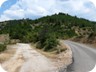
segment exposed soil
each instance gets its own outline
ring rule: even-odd
[[[12,54],[14,55],[9,57],[11,59],[7,59],[7,61],[5,60],[2,64],[2,66],[6,71],[11,72],[60,72],[58,71],[62,70],[64,71],[67,66],[72,63],[72,54],[71,49],[67,46],[64,45],[63,41],[61,41],[61,43],[60,43],[62,48],[67,48],[67,50],[58,54],[54,55],[55,54],[42,53],[36,50],[36,48],[35,50],[33,46],[30,46],[30,44],[19,43],[15,45],[12,46],[14,50],[15,48],[16,52],[13,52],[16,54]]]
[[[16,48],[13,48],[14,45],[9,45],[7,46],[7,50],[5,50],[5,51],[0,53],[0,63],[2,63],[8,60],[12,57],[13,57],[16,51]]]

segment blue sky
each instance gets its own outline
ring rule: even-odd
[[[0,15],[3,14],[4,11],[8,9],[18,1],[16,0],[7,0],[3,3],[2,4],[0,8]]]
[[[0,0],[0,21],[11,20],[16,19],[29,18],[34,19],[44,16],[48,15],[52,15],[52,14],[61,12],[66,13],[67,13],[74,16],[75,15],[79,17],[85,18],[93,21],[96,21],[96,1],[94,0]]]

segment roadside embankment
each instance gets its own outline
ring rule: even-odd
[[[0,53],[0,63],[2,63],[8,60],[13,56],[14,56],[15,52],[16,52],[16,48],[12,48],[16,46],[12,45],[7,45],[6,50]]]
[[[9,72],[65,72],[68,65],[70,65],[72,62],[72,52],[69,46],[65,45],[63,40],[60,40],[60,45],[57,47],[63,48],[65,49],[62,49],[66,51],[61,51],[60,53],[56,53],[44,52],[45,51],[35,49],[33,45],[21,43],[17,43],[17,44],[12,46],[14,50],[15,47],[16,49],[15,55],[14,53],[13,56],[9,57],[11,58],[6,61],[2,63],[3,68]]]
[[[69,66],[72,62],[72,53],[71,49],[68,45],[64,44],[64,40],[60,40],[59,43],[58,49],[59,47],[62,51],[58,53],[54,52],[45,52],[39,49],[36,49],[37,51],[45,56],[52,61],[53,64],[56,68],[57,66],[58,71],[61,72],[65,72],[68,65]]]
[[[68,48],[63,52],[62,51],[59,55],[58,53],[55,63],[58,68],[59,68],[59,72],[64,72],[62,71],[66,72],[67,65],[68,67],[72,62],[72,53],[71,49],[68,45],[64,44],[64,40],[60,40],[60,47],[64,48]]]

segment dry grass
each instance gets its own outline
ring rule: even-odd
[[[35,49],[40,53],[42,54],[51,60],[55,66],[59,68],[65,66],[65,67],[70,64],[72,63],[72,53],[71,49],[67,46],[65,45],[63,40],[59,40],[61,41],[59,43],[61,44],[57,46],[59,47],[56,47],[61,50],[61,51],[57,53],[57,51],[50,52],[46,52],[40,49],[36,49],[36,45],[32,44],[32,45],[34,48]]]
[[[36,46],[36,44],[31,44],[32,48],[33,48],[40,53],[49,58],[55,58],[56,55],[52,52],[46,52],[41,49],[37,49]]]
[[[96,43],[92,45],[95,47],[96,49]]]
[[[64,41],[63,43],[61,39],[59,42],[60,43],[57,47],[56,49],[58,50],[54,50],[52,51],[46,52],[42,49],[38,49],[36,48],[36,44],[31,44],[34,49],[35,49],[40,53],[49,58],[53,58],[53,59],[57,58],[57,55],[67,50],[67,46],[65,44],[64,46]]]
[[[94,43],[90,45],[93,47],[96,48],[96,43]]]
[[[7,46],[7,50],[3,51],[5,52],[0,53],[0,63],[2,63],[10,59],[14,54],[16,50],[15,48],[11,48],[11,46]]]
[[[67,52],[65,51],[69,48],[65,45],[64,44],[63,40],[60,40],[59,43],[61,43],[57,46],[57,50],[46,52],[41,49],[37,49],[35,44],[31,44],[33,48],[37,50],[38,52],[42,54],[48,58],[53,59],[57,59],[59,54],[63,53],[61,52]]]

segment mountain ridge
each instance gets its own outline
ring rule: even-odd
[[[72,16],[67,14],[61,13],[57,14],[55,14],[50,16],[46,16],[35,20],[28,19],[14,20],[7,21],[3,22],[0,22],[0,34],[9,34],[10,38],[13,39],[18,39],[22,42],[37,42],[39,43],[38,47],[46,47],[50,48],[56,46],[58,43],[57,39],[70,39],[70,38],[75,41],[79,41],[87,43],[96,43],[96,22],[91,21],[81,18],[75,17],[77,16]],[[52,44],[54,46],[49,46]]]

